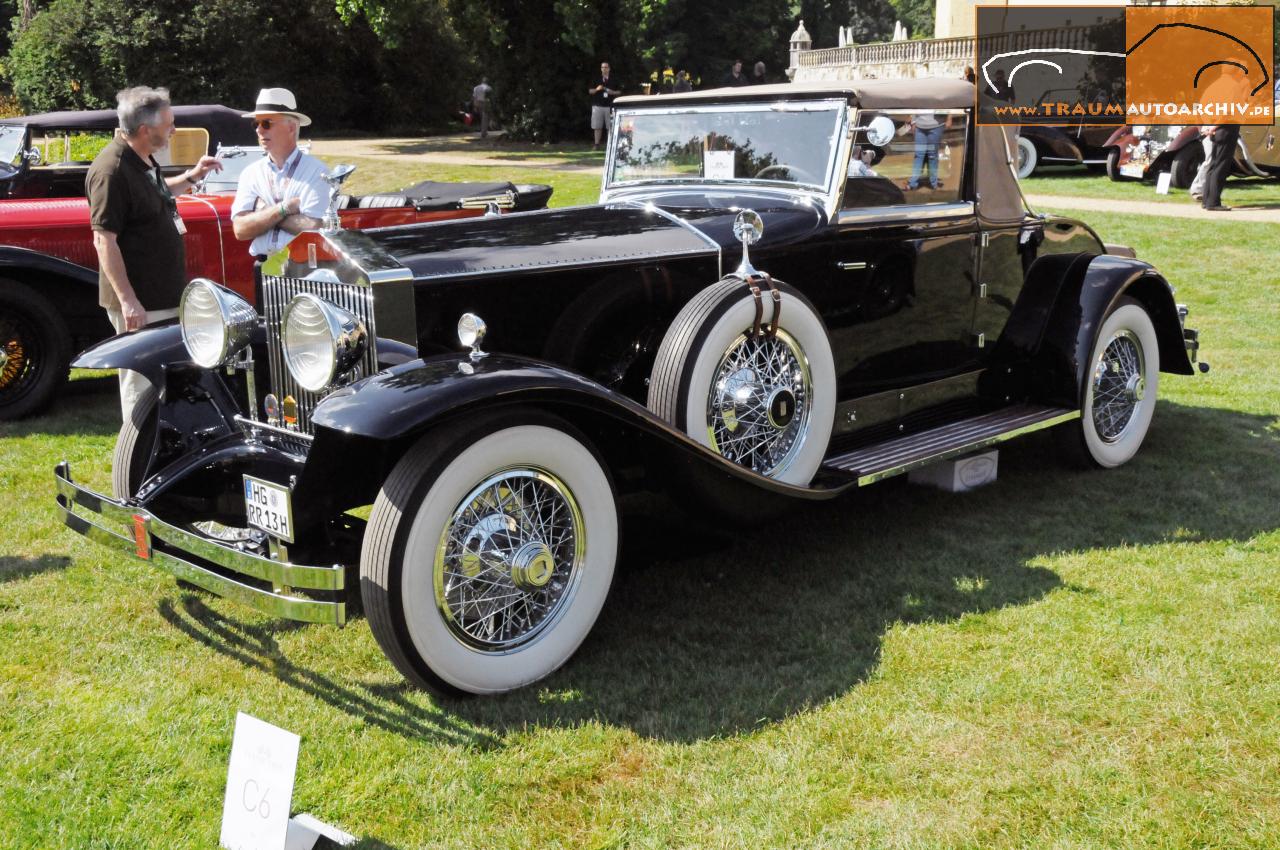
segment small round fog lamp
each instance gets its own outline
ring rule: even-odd
[[[457,334],[459,342],[463,345],[471,348],[470,359],[473,363],[477,363],[488,355],[479,348],[487,330],[486,324],[478,315],[471,313],[464,313],[460,318],[457,325]]]
[[[477,315],[472,313],[464,313],[460,318],[457,325],[457,333],[460,344],[467,347],[474,348],[481,344],[486,333],[487,329],[485,322]]]

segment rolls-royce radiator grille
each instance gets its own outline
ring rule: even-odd
[[[361,362],[342,381],[349,383],[377,372],[376,345],[372,289],[366,286],[283,277],[263,276],[263,306],[267,329],[271,390],[282,402],[290,395],[297,401],[299,430],[310,434],[312,412],[322,395],[302,389],[289,373],[284,360],[281,322],[285,308],[294,295],[307,292],[349,311],[364,322],[368,335],[368,344]]]

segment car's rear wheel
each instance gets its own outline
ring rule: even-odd
[[[1060,443],[1068,460],[1076,465],[1109,468],[1118,466],[1130,460],[1139,449],[1149,429],[1156,403],[1159,379],[1159,350],[1154,326],[1145,308],[1131,298],[1122,298],[1100,327],[1093,346],[1082,392],[1081,419],[1057,430]]]
[[[667,332],[656,355],[647,398],[649,409],[713,451],[762,475],[798,485],[807,485],[816,473],[827,450],[834,420],[836,388],[834,362],[826,329],[816,311],[799,292],[780,282],[781,314],[776,335],[764,331],[773,318],[774,303],[768,290],[763,293],[760,333],[753,333],[757,306],[745,283],[729,277],[701,291],[681,310]]]
[[[509,691],[546,677],[570,658],[594,625],[610,589],[618,550],[618,519],[614,489],[601,461],[584,437],[562,420],[542,416],[507,416],[469,422],[424,436],[395,466],[372,508],[361,557],[361,594],[371,630],[391,662],[409,680],[439,693],[491,694]]]
[[[21,283],[13,280],[0,278],[0,420],[17,419],[37,413],[49,404],[67,379],[70,360],[70,335],[65,322],[49,301]]]
[[[1017,178],[1022,179],[1029,177],[1034,171],[1038,162],[1038,153],[1034,144],[1030,139],[1020,136],[1017,140]]]

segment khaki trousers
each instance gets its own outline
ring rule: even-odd
[[[121,399],[122,422],[128,422],[134,407],[139,399],[151,384],[143,374],[132,370],[119,369],[119,379]],[[168,310],[146,311],[146,324],[150,325],[162,321],[176,317],[179,313],[176,307]],[[120,311],[107,308],[106,311],[111,324],[118,334],[125,332],[125,319]]]

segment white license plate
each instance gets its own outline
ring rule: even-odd
[[[1128,164],[1124,164],[1119,168],[1121,175],[1137,178],[1142,178],[1145,173],[1145,169],[1142,165]]]
[[[244,474],[244,494],[247,519],[250,524],[276,537],[292,543],[294,531],[290,489]]]

